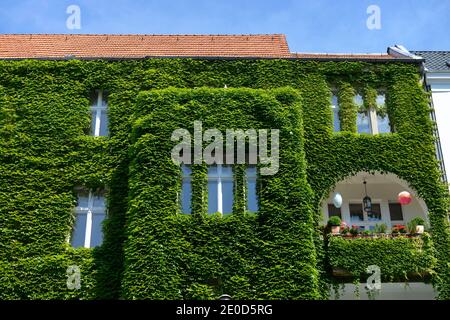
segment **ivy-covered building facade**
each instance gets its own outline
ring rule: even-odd
[[[450,241],[448,215],[449,197],[436,157],[429,98],[422,84],[421,60],[392,54],[362,55],[290,53],[284,35],[214,36],[0,35],[0,299],[215,299],[225,293],[236,299],[330,299],[330,288],[337,288],[340,282],[365,283],[369,266],[378,266],[382,284],[411,281],[432,283],[439,299],[450,299]],[[195,122],[201,122],[203,135],[208,129],[279,130],[278,169],[274,175],[261,175],[264,163],[228,163],[180,165],[172,162],[173,132],[181,127],[194,136]],[[347,236],[343,223],[340,234],[332,235],[326,224],[334,215],[354,230]],[[408,232],[408,222],[421,217],[426,224],[425,233]],[[413,199],[407,206],[398,202],[398,193],[407,191]],[[365,196],[371,198],[370,210],[366,210]],[[343,199],[336,206],[336,193]]]

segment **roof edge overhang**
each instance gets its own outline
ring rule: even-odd
[[[308,61],[331,62],[359,62],[382,63],[406,63],[421,64],[425,60],[422,58],[396,57],[394,58],[390,57],[382,58],[354,58],[348,57],[344,58],[332,57],[273,57],[270,56],[266,57],[238,56],[162,56],[129,57],[75,57],[71,56],[69,57],[22,57],[0,58],[0,61],[40,60],[49,61],[61,61],[80,60],[85,61],[102,60],[113,61],[134,60],[157,59],[184,59],[207,60],[277,60]]]

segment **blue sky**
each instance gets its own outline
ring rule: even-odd
[[[450,0],[305,0],[166,0],[0,0],[0,33],[63,33],[180,34],[245,34],[286,33],[291,52],[385,52],[388,45],[401,44],[412,50],[450,50]],[[66,29],[67,14],[65,9],[70,5],[79,5],[81,12],[81,30]],[[369,5],[378,5],[381,11],[381,30],[369,30],[365,24],[369,16],[366,11]]]

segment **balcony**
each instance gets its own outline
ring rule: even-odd
[[[333,216],[337,216],[350,227],[355,226],[360,232],[369,231],[374,231],[379,225],[385,225],[387,231],[398,229],[402,226],[406,228],[408,223],[413,219],[420,218],[428,225],[428,210],[425,203],[409,185],[408,183],[393,174],[376,172],[375,173],[359,172],[358,174],[347,178],[337,183],[326,199],[322,202],[323,220],[323,225],[327,224],[328,219]],[[407,191],[411,196],[411,202],[406,205],[399,202],[399,193]],[[363,200],[366,196],[371,199],[371,208],[367,211]],[[334,204],[336,195],[342,199],[339,208]]]

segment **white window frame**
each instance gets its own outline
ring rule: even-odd
[[[79,214],[86,214],[85,236],[84,241],[84,248],[91,248],[92,228],[93,215],[104,215],[106,220],[107,209],[106,211],[106,206],[100,207],[93,207],[94,201],[95,193],[89,190],[88,201],[88,207],[81,207],[77,205],[75,209],[75,213],[78,217]],[[100,194],[104,197],[106,203],[106,199],[103,193]]]
[[[217,174],[209,174],[208,172],[208,183],[211,182],[216,182],[217,184],[217,212],[224,214],[223,213],[223,202],[222,185],[223,181],[232,181],[233,183],[233,192],[235,187],[234,182],[234,177],[233,172],[230,178],[230,176],[223,176],[222,171],[223,164],[218,164],[214,166],[218,167],[217,168]],[[234,191],[233,193],[233,204],[234,202]],[[232,167],[230,166],[230,167],[232,171]]]
[[[96,91],[97,95],[96,104],[95,104],[91,106],[92,116],[95,117],[94,128],[92,128],[93,130],[93,135],[96,137],[100,136],[101,120],[101,115],[102,111],[105,111],[105,115],[107,116],[107,103],[103,104],[104,99],[103,98],[104,92],[103,90],[100,90]]]

